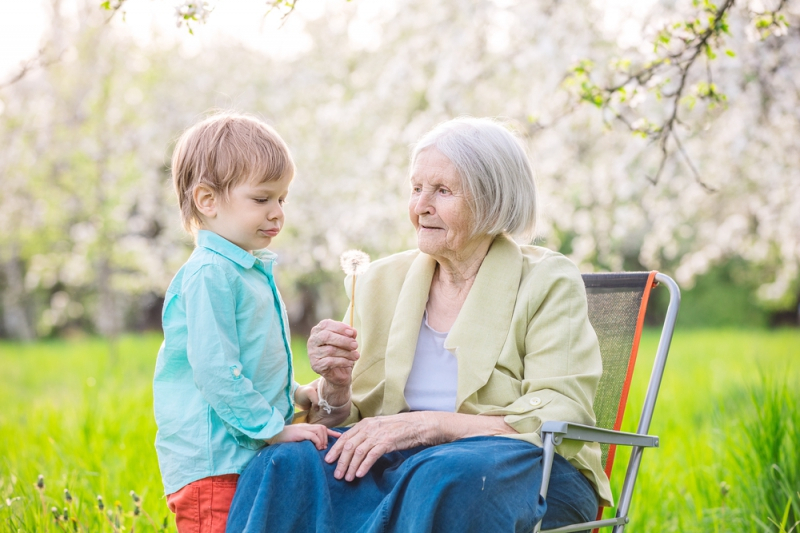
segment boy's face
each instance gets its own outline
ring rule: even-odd
[[[282,228],[284,221],[283,205],[293,176],[285,176],[278,180],[260,183],[245,180],[231,189],[227,199],[218,196],[214,197],[212,209],[203,218],[203,228],[214,232],[247,251],[257,250],[267,248]]]

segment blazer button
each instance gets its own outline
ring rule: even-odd
[[[530,397],[529,403],[533,406],[539,406],[542,402],[542,400],[538,397],[532,397],[531,399]]]

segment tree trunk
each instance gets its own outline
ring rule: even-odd
[[[3,326],[6,333],[9,337],[25,340],[33,340],[36,335],[35,330],[31,322],[29,313],[25,303],[26,302],[24,284],[23,264],[16,251],[12,250],[11,257],[2,265],[6,283],[2,292]]]

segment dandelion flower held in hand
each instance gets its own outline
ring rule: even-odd
[[[342,268],[345,274],[359,275],[365,273],[371,260],[367,254],[359,250],[350,250],[345,252],[341,255],[340,262]]]
[[[340,262],[343,271],[348,275],[352,275],[352,284],[350,310],[350,316],[349,325],[353,327],[353,319],[355,303],[355,284],[357,276],[366,272],[370,262],[369,256],[364,252],[357,250],[350,250],[345,252],[341,255]]]

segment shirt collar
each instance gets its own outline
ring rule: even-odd
[[[276,258],[276,254],[267,250],[261,250],[250,253],[215,233],[207,230],[199,230],[197,234],[197,245],[205,248],[217,253],[238,264],[244,268],[252,268],[258,259],[267,264],[271,263]]]

